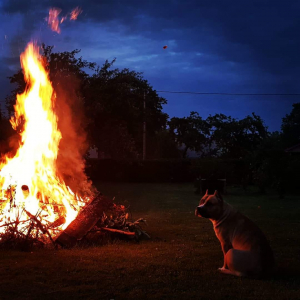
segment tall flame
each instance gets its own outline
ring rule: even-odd
[[[46,227],[59,218],[64,220],[58,229],[64,229],[77,215],[80,208],[85,202],[74,194],[59,175],[56,166],[56,162],[60,141],[62,137],[57,125],[57,118],[53,108],[56,97],[46,71],[39,58],[39,51],[36,45],[29,43],[25,51],[21,56],[21,63],[27,85],[26,91],[17,97],[15,108],[15,116],[10,120],[14,129],[22,127],[20,147],[13,158],[5,157],[1,159],[5,162],[0,165],[0,209],[2,206],[2,216],[0,213],[0,232],[4,230],[4,225],[10,222],[17,222],[21,227],[33,214]]]

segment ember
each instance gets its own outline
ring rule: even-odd
[[[58,32],[56,33],[60,33],[60,31],[59,24],[63,22],[64,18],[60,21],[59,21],[58,17],[61,12],[61,9],[57,8],[50,8],[49,11],[48,24],[51,28],[52,30]]]
[[[78,7],[77,7],[71,11],[70,16],[70,20],[75,20],[79,17],[77,16],[82,13],[82,9]]]
[[[82,9],[79,7],[74,8],[70,13],[64,16],[59,19],[59,16],[62,10],[59,8],[53,7],[49,9],[49,15],[46,19],[50,28],[54,31],[58,33],[62,32],[59,26],[61,24],[68,18],[68,16],[69,14],[70,20],[77,20],[78,16],[82,13]]]

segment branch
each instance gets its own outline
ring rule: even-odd
[[[107,231],[121,234],[130,236],[134,236],[136,235],[135,232],[125,231],[120,230],[116,229],[109,228],[105,227],[102,227],[98,229],[100,230]]]
[[[37,218],[37,217],[31,214],[31,213],[24,209],[24,210],[29,217],[34,220],[39,228],[42,232],[43,234],[47,234],[49,238],[53,244],[54,246],[55,244],[52,238],[50,233],[49,232]]]

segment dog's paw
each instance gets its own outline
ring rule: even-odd
[[[222,273],[227,270],[229,270],[224,267],[221,268],[218,268],[218,271]]]
[[[240,277],[245,276],[243,273],[237,271],[233,271],[223,267],[222,268],[218,268],[218,271],[223,274],[225,274],[232,275]]]

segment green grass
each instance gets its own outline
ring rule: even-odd
[[[235,206],[257,223],[266,234],[274,251],[279,271],[273,278],[262,280],[226,276],[217,272],[217,268],[222,266],[223,260],[220,244],[214,234],[212,226],[209,220],[194,217],[194,210],[200,198],[194,194],[194,186],[187,184],[127,184],[99,183],[98,187],[105,194],[112,197],[116,195],[116,202],[130,203],[134,220],[144,216],[149,224],[147,231],[153,238],[139,243],[122,241],[111,243],[107,245],[68,250],[41,250],[30,252],[0,251],[0,299],[152,299],[300,299],[300,258],[299,236],[300,228],[300,204],[299,197],[292,196],[280,201],[276,195],[269,194],[262,196],[250,191],[247,195],[237,188],[231,190],[225,200]]]

